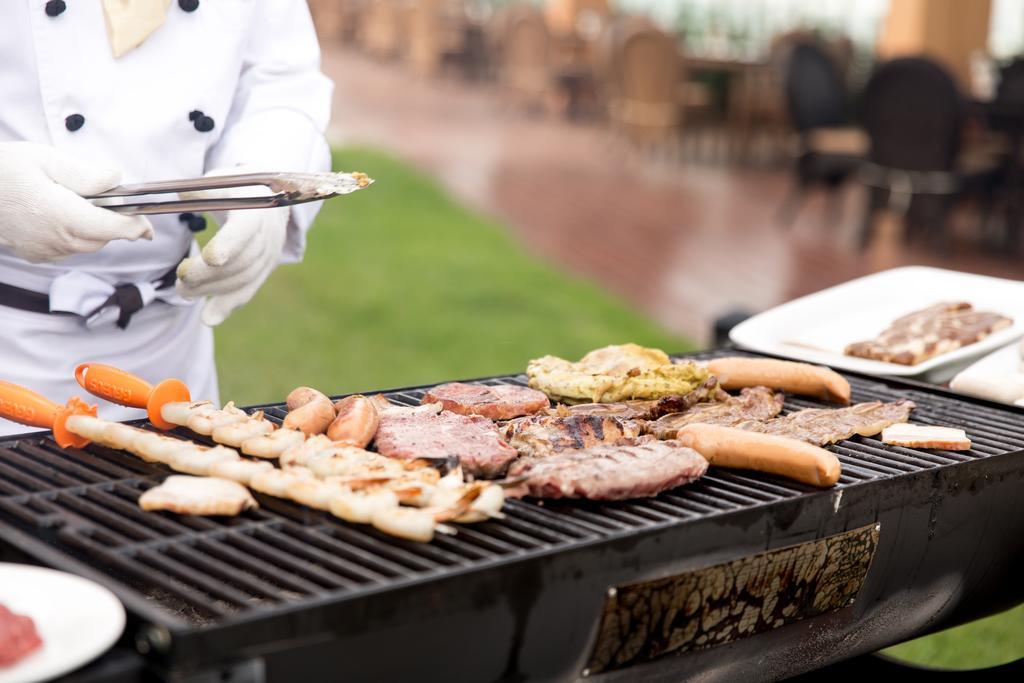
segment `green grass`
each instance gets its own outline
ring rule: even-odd
[[[279,268],[250,304],[237,312],[216,331],[216,350],[222,397],[247,404],[281,400],[296,385],[311,385],[330,393],[377,389],[451,379],[522,371],[530,358],[549,353],[574,358],[597,346],[628,341],[674,350],[690,348],[688,343],[667,333],[595,285],[567,275],[527,254],[499,225],[458,205],[427,177],[396,160],[368,149],[343,149],[335,155],[335,168],[364,171],[377,180],[375,186],[351,196],[327,201],[313,228],[303,264]]]
[[[335,168],[366,171],[378,181],[370,190],[327,202],[310,234],[304,263],[279,269],[250,304],[233,315],[216,333],[221,396],[245,404],[279,401],[295,386],[311,385],[331,394],[521,371],[529,358],[549,353],[574,358],[597,346],[628,341],[681,351],[690,344],[663,331],[593,284],[567,275],[527,254],[499,225],[456,204],[429,179],[400,162],[368,149],[344,149],[336,154]],[[891,648],[887,653],[922,664],[960,669],[991,665],[1023,656],[1024,607],[1005,614]]]
[[[994,616],[901,644],[883,651],[887,655],[895,658],[938,668],[959,669],[973,669],[999,665],[1024,657],[1024,604],[1016,608]]]

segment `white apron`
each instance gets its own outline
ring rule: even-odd
[[[99,0],[68,1],[60,13],[48,12],[46,0],[9,0],[0,23],[0,142],[21,140],[46,144],[94,163],[120,169],[125,183],[196,177],[212,169],[244,164],[275,170],[328,170],[331,157],[322,133],[328,124],[332,85],[319,71],[319,51],[306,3],[299,0],[202,0],[198,3],[170,3],[163,23],[138,47],[114,58]],[[218,400],[212,333],[199,322],[199,303],[177,302],[154,301],[135,314],[126,330],[115,326],[116,310],[87,326],[83,318],[33,313],[0,306],[0,378],[27,386],[62,404],[72,395],[84,393],[73,380],[73,368],[80,362],[97,361],[119,366],[153,382],[175,376],[188,383],[194,397]],[[153,281],[174,267],[194,240],[178,215],[152,216],[155,235],[151,242],[112,242],[97,253],[75,256],[48,264],[29,264],[0,247],[0,283],[50,294],[51,302],[76,298],[68,283],[90,282],[100,288]],[[319,205],[294,206],[282,262],[301,261],[307,231]],[[119,420],[143,415],[96,400],[101,415]],[[28,430],[0,419],[0,435]]]

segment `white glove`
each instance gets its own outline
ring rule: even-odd
[[[120,180],[120,172],[84,163],[49,146],[25,142],[0,142],[0,244],[27,261],[35,263],[52,261],[75,254],[96,252],[112,240],[122,240],[153,239],[153,227],[144,216],[126,216],[96,206],[81,196],[103,192],[116,186]]]
[[[181,263],[177,271],[177,291],[183,298],[192,299],[204,296],[209,297],[202,310],[202,322],[212,327],[220,324],[237,308],[248,302],[278,264],[286,239],[290,212],[288,207],[228,211],[226,221],[202,251],[201,258],[188,258]]]

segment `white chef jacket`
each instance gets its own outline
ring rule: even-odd
[[[302,0],[205,0],[170,4],[164,22],[138,47],[116,59],[112,55],[100,0],[67,0],[64,12],[49,17],[45,0],[9,0],[4,3],[0,35],[0,141],[26,141],[47,144],[95,164],[120,169],[125,183],[196,177],[212,169],[245,164],[269,170],[329,170],[331,157],[323,134],[329,119],[332,84],[319,69],[319,50],[308,8]],[[134,315],[127,329],[115,327],[116,314],[89,328],[80,317],[34,313],[0,306],[0,378],[27,386],[58,402],[85,393],[72,378],[75,365],[89,360],[117,365],[153,382],[174,376],[188,383],[195,398],[218,400],[212,332],[200,323],[200,301],[184,305],[155,301]],[[58,283],[90,275],[110,285],[153,281],[174,267],[193,243],[192,235],[177,214],[153,216],[153,241],[113,241],[95,254],[76,255],[53,263],[31,264],[0,247],[0,282],[52,295],[62,295]],[[308,227],[320,206],[307,203],[293,207],[282,263],[301,260]],[[144,413],[100,402],[100,415],[114,420],[141,417]],[[0,434],[27,431],[24,427],[0,420]],[[194,118],[212,118],[213,128],[204,132]],[[76,114],[85,119],[77,130],[71,130],[77,120]]]

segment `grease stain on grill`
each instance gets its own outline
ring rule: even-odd
[[[583,675],[588,675],[625,667],[670,653],[706,648],[736,640],[851,605],[862,587],[878,543],[879,528],[876,523],[833,536],[655,580],[620,585],[608,588],[596,643]]]

